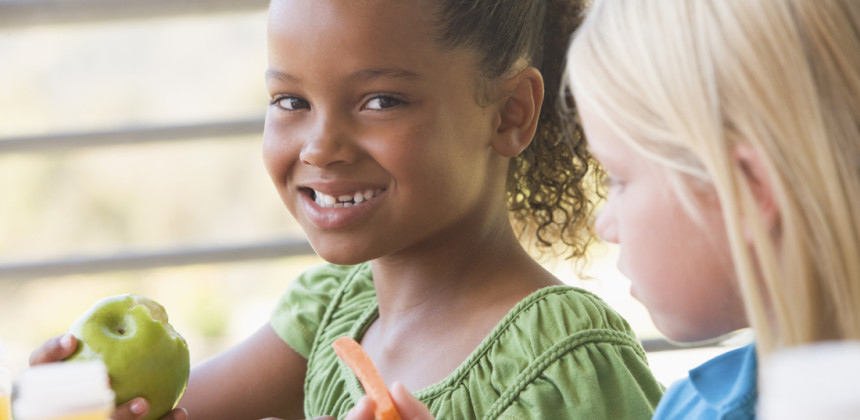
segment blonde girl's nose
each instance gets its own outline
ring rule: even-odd
[[[595,230],[600,238],[607,242],[617,244],[618,242],[618,232],[617,225],[611,213],[611,209],[604,207],[598,214],[595,223]]]

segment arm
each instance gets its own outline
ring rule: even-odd
[[[232,348],[193,368],[190,376],[188,388],[178,405],[186,410],[191,418],[213,420],[257,419],[269,416],[288,418],[303,418],[303,388],[307,365],[307,360],[285,343],[267,323],[248,339]]]

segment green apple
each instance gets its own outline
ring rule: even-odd
[[[125,294],[105,298],[97,302],[68,329],[79,341],[76,351],[66,360],[102,360],[107,367],[111,386],[116,395],[117,406],[139,395],[150,402],[150,412],[143,420],[158,419],[173,409],[186,389],[190,368],[189,350],[185,339],[169,324],[165,309],[152,299],[136,295]]]

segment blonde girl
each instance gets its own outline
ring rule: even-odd
[[[597,0],[576,37],[569,56],[571,83],[591,150],[609,174],[609,198],[597,221],[598,234],[621,247],[619,266],[633,281],[632,293],[645,304],[659,329],[671,338],[681,341],[708,340],[751,325],[756,344],[726,354],[697,368],[667,391],[654,418],[754,418],[757,392],[756,364],[780,349],[824,341],[860,339],[860,2],[853,0]]]

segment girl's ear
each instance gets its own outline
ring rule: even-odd
[[[528,67],[514,76],[504,81],[502,87],[503,96],[500,105],[498,125],[491,144],[496,152],[506,157],[514,157],[521,153],[531,142],[536,131],[544,95],[544,86],[541,74],[535,67]]]
[[[755,148],[748,144],[743,144],[736,146],[733,150],[733,158],[735,163],[741,172],[756,202],[761,218],[769,232],[774,232],[778,227],[780,217],[778,205],[775,196],[771,180],[766,167],[759,153]],[[747,233],[747,240],[751,241],[749,233]],[[745,231],[749,232],[748,227]]]

